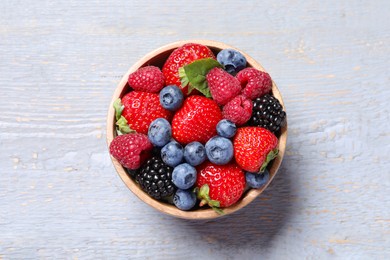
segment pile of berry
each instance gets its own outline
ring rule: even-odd
[[[231,49],[224,49],[216,55],[206,46],[190,42],[174,50],[161,68],[150,66],[143,67],[129,75],[128,83],[132,90],[114,103],[118,136],[110,143],[110,152],[128,171],[130,175],[148,195],[156,199],[172,203],[181,210],[189,210],[207,204],[218,212],[223,208],[231,206],[239,200],[246,188],[260,188],[269,181],[268,163],[277,156],[278,136],[285,121],[286,114],[278,100],[271,95],[272,81],[268,73],[247,66],[246,58],[238,51]]]

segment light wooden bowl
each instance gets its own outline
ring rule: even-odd
[[[130,90],[129,86],[127,82],[129,74],[144,66],[151,65],[162,67],[165,61],[173,50],[187,43],[199,43],[207,46],[216,54],[223,49],[229,48],[236,49],[234,47],[218,42],[206,40],[190,40],[186,41],[180,41],[169,44],[159,48],[149,53],[134,64],[123,77],[116,89],[113,95],[108,112],[107,123],[107,144],[109,145],[116,135],[115,124],[115,111],[113,107],[114,101],[123,96]],[[210,208],[205,207],[191,211],[183,211],[178,209],[174,206],[167,203],[156,200],[147,195],[131,177],[127,173],[117,160],[111,156],[112,161],[115,167],[117,172],[127,187],[140,199],[152,207],[164,213],[177,217],[187,219],[210,219],[220,217],[220,215]],[[281,130],[279,138],[279,154],[271,164],[270,171],[270,181],[260,189],[250,189],[245,191],[242,197],[237,203],[230,207],[224,209],[224,216],[234,212],[242,208],[251,202],[265,190],[275,176],[281,164],[285,151],[287,136],[287,121],[285,125]],[[239,50],[247,59],[248,66],[264,71],[264,68],[250,56]],[[273,81],[272,91],[273,95],[277,98],[284,108],[283,100],[280,93],[275,83]]]

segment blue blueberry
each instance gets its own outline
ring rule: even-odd
[[[246,67],[247,62],[245,57],[239,52],[235,50],[231,49],[224,49],[217,54],[217,58],[218,62],[224,66],[226,71],[231,74],[234,75],[238,73],[238,72]]]
[[[176,207],[182,210],[189,210],[195,206],[197,198],[196,200],[196,196],[194,191],[190,190],[186,190],[178,189],[175,194],[173,198],[173,202]]]
[[[205,146],[208,159],[213,163],[219,165],[223,165],[228,163],[233,157],[233,145],[231,141],[225,137],[215,136],[208,141]]]
[[[161,149],[161,157],[165,164],[170,165],[168,166],[174,167],[181,163],[183,158],[183,148],[179,143],[175,141],[172,141],[167,144]]]
[[[266,170],[262,173],[253,173],[247,172],[245,173],[246,177],[246,181],[249,187],[254,188],[260,188],[265,185],[268,181],[270,177],[269,171],[267,170]]]
[[[156,146],[161,147],[168,143],[170,141],[172,134],[171,126],[167,120],[163,118],[156,118],[150,125],[148,131],[148,137],[151,143]]]
[[[197,175],[196,169],[192,166],[187,163],[182,163],[175,167],[172,173],[172,181],[175,185],[177,187],[180,189],[188,189],[194,185],[196,181]]]
[[[160,103],[164,108],[171,111],[175,111],[180,108],[182,104],[184,99],[182,91],[175,85],[170,85],[165,87],[161,90],[159,95]]]
[[[235,124],[231,121],[226,119],[222,119],[224,120],[219,121],[216,128],[218,135],[222,137],[229,138],[233,137],[235,135],[237,128]]]
[[[184,158],[186,162],[193,166],[195,166],[199,165],[205,161],[207,157],[205,147],[199,142],[195,141],[190,143],[185,146],[184,151]]]

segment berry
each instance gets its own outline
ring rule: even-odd
[[[184,149],[184,158],[186,162],[193,166],[195,166],[199,165],[205,161],[207,157],[205,147],[199,142],[195,141],[186,145]]]
[[[233,157],[233,146],[232,142],[228,139],[223,137],[217,136],[215,136],[208,141],[205,146],[208,159],[213,163],[219,165],[223,165],[228,163]]]
[[[128,82],[131,88],[135,89],[133,90],[155,93],[159,92],[165,85],[165,78],[163,74],[159,68],[154,66],[148,66],[140,68],[138,70],[134,72],[129,75]]]
[[[271,132],[265,128],[257,127],[242,127],[238,129],[233,141],[234,151],[234,156],[237,163],[243,170],[251,172],[260,172],[264,171],[269,162],[274,159],[277,155],[278,151],[277,149],[278,141],[277,137]]]
[[[183,102],[183,94],[181,90],[176,86],[175,85],[171,85],[162,89],[159,95],[161,105],[166,109],[171,111],[175,111],[180,108]]]
[[[152,144],[156,146],[161,147],[168,143],[170,140],[172,136],[172,131],[171,126],[168,121],[164,118],[157,118],[150,124],[148,132],[148,137]]]
[[[234,75],[238,72],[246,67],[246,62],[247,64],[246,58],[239,52],[233,49],[224,49],[217,54],[217,58],[218,62],[224,66],[226,71],[231,74]]]
[[[216,125],[222,118],[222,114],[219,107],[214,100],[201,96],[194,95],[187,98],[180,109],[175,114],[172,121],[172,132],[173,138],[182,144],[187,144],[194,141],[198,141],[204,143],[216,134]]]
[[[173,202],[176,207],[182,210],[189,210],[195,206],[197,200],[196,198],[196,194],[191,190],[184,190],[178,189],[175,194],[173,198]]]
[[[267,94],[263,96],[254,100],[253,106],[253,110],[251,119],[249,122],[250,125],[263,127],[269,130],[274,133],[280,130],[280,128],[285,124],[286,114],[283,110],[283,108],[277,99],[273,95]]]
[[[188,189],[192,187],[195,183],[196,182],[197,172],[195,168],[187,163],[182,163],[175,167],[172,174],[172,181],[176,186],[177,187],[181,189]]]
[[[180,87],[186,96],[188,92],[188,86],[181,86],[181,83],[179,75],[179,68],[189,64],[196,60],[207,58],[211,58],[215,59],[213,52],[206,46],[200,44],[192,43],[188,43],[174,50],[170,55],[163,66],[162,71],[165,77],[166,81],[166,85],[175,85]]]
[[[270,178],[270,175],[268,170],[266,170],[262,173],[253,173],[247,172],[245,173],[246,179],[246,181],[249,187],[257,189],[262,187],[267,183]]]
[[[133,134],[128,134],[116,136],[112,141],[109,148],[111,154],[114,158],[118,160],[121,165],[129,169],[133,170],[138,169],[143,162],[150,156],[153,146],[149,141],[146,135],[137,133],[131,133]]]
[[[212,98],[220,105],[224,105],[236,96],[241,92],[241,86],[239,81],[234,77],[221,68],[216,67],[210,70],[206,77],[208,85]]]
[[[243,193],[246,184],[244,172],[240,168],[238,165],[232,162],[225,165],[216,165],[210,162],[206,162],[196,168],[198,169],[198,176],[196,186],[199,190],[198,197],[202,199],[200,205],[208,204],[214,208],[222,208],[231,206],[239,200]]]
[[[238,95],[224,106],[222,111],[223,115],[224,118],[229,120],[239,126],[244,124],[250,119],[252,114],[253,102],[249,99],[243,95]]]
[[[122,116],[126,119],[131,129],[132,129],[139,133],[148,134],[148,128],[151,122],[158,118],[164,118],[168,120],[171,118],[171,112],[165,109],[160,105],[159,98],[158,94],[138,91],[131,91],[122,98],[122,103],[124,107],[122,112]]]
[[[250,99],[253,100],[265,94],[269,93],[272,87],[272,82],[271,78],[268,73],[252,68],[245,68],[239,72],[236,76],[240,83],[242,87],[242,91],[241,93]]]
[[[159,157],[155,156],[148,160],[146,162],[140,169],[139,175],[136,175],[136,180],[147,194],[156,199],[161,199],[165,197],[173,195],[176,189],[176,188],[172,182],[172,174],[173,168],[165,164]]]
[[[229,138],[233,137],[235,135],[237,128],[235,124],[231,121],[226,119],[223,119],[218,123],[216,128],[217,130],[217,134],[222,137]]]
[[[165,164],[170,165],[168,166],[174,167],[181,163],[183,158],[183,148],[179,143],[175,141],[172,141],[168,143],[161,149],[161,157]]]

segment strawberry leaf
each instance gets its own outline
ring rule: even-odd
[[[277,157],[279,151],[276,147],[275,149],[271,150],[267,155],[266,159],[262,165],[259,172],[261,173],[265,171],[266,168],[269,163],[270,162],[275,158]]]
[[[118,130],[123,134],[132,133],[136,132],[130,128],[126,119],[121,114],[124,108],[123,104],[121,103],[121,99],[119,98],[114,102],[113,106],[115,110],[116,124],[118,126]]]
[[[220,202],[216,200],[212,200],[209,195],[209,188],[208,184],[204,184],[200,189],[196,188],[195,191],[197,195],[197,198],[201,200],[199,206],[201,206],[201,207],[207,204],[209,206],[216,212],[221,215],[225,214],[224,213],[222,209],[220,207]]]
[[[118,126],[118,130],[123,134],[131,133],[135,133],[137,131],[132,130],[129,126],[126,119],[124,118],[126,117],[120,116],[119,120],[116,121],[116,125]]]
[[[182,86],[184,87],[188,85],[188,95],[192,90],[196,89],[208,98],[212,97],[207,83],[206,76],[209,71],[213,68],[218,67],[223,67],[220,63],[214,59],[208,58],[204,59],[200,59],[180,68],[179,69],[179,75],[181,82]]]
[[[115,114],[116,120],[119,120],[121,116],[122,110],[123,112],[124,107],[121,102],[121,99],[119,98],[114,102],[113,106],[115,110]]]

